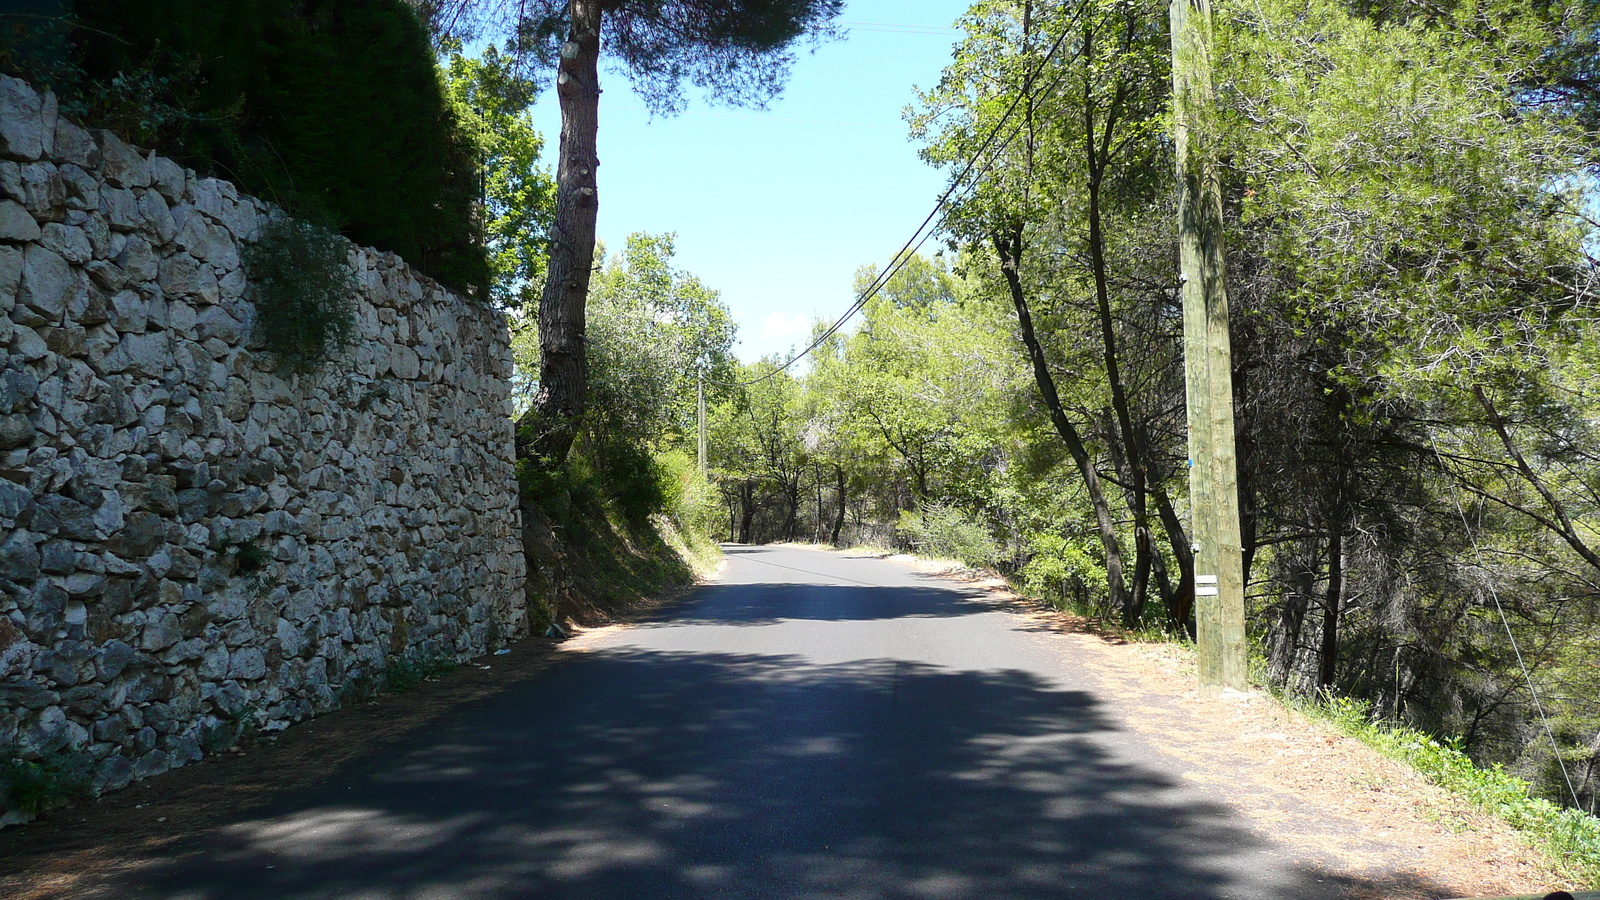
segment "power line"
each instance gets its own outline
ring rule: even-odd
[[[929,35],[934,36],[949,36],[962,33],[961,29],[948,26],[939,26],[903,23],[889,23],[846,21],[836,23],[853,30]]]
[[[886,129],[897,127],[889,124],[800,118],[751,113],[736,113],[717,110],[684,110],[680,115],[753,120],[772,122]],[[602,109],[637,112],[651,112],[647,107],[631,105],[609,104],[601,104]]]
[[[991,148],[1013,114],[1040,75],[1064,44],[1068,31],[1064,28],[1043,59],[1028,75],[1023,85],[978,149],[966,162],[923,221],[891,259],[890,264],[883,269],[842,314],[807,347],[789,358],[785,363],[758,377],[744,381],[717,383],[726,387],[744,387],[760,383],[775,377],[818,348],[839,330],[858,312],[900,271],[936,231],[929,228],[945,209],[954,194]],[[1014,130],[1006,139],[1005,145],[1016,135]],[[976,180],[967,189],[976,187]]]

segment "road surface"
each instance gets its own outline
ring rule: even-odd
[[[973,898],[1328,898],[1353,896],[1354,886],[1262,837],[1218,797],[1181,778],[1182,767],[1121,726],[1061,635],[1044,633],[976,590],[884,560],[789,548],[731,546],[725,574],[647,622],[590,633],[567,644],[566,660],[532,681],[460,709],[438,727],[195,839],[185,855],[120,876],[112,895],[189,900],[339,898],[430,900],[449,898]]]

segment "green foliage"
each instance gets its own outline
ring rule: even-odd
[[[1301,703],[1300,708],[1335,725],[1341,732],[1356,738],[1386,756],[1407,763],[1436,784],[1467,799],[1474,806],[1501,819],[1533,839],[1560,873],[1594,889],[1600,889],[1600,819],[1531,795],[1529,783],[1506,772],[1499,766],[1478,768],[1456,741],[1443,741],[1415,729],[1372,719],[1370,704],[1350,698],[1329,696]]]
[[[36,760],[23,760],[14,750],[0,759],[0,792],[6,799],[6,806],[29,815],[37,815],[70,800],[90,796],[92,759],[85,753],[61,752]]]
[[[970,566],[984,566],[992,564],[1002,558],[1003,550],[989,533],[988,528],[961,509],[952,505],[934,503],[913,511],[902,511],[897,526],[900,533],[919,554],[932,557],[954,559]]]
[[[472,293],[487,282],[488,269],[473,218],[477,194],[477,162],[471,142],[462,137],[444,95],[428,37],[404,0],[350,0],[318,4],[305,0],[148,0],[134,5],[116,0],[79,0],[74,4],[73,58],[50,85],[72,99],[86,119],[125,108],[103,123],[205,172],[216,174],[299,215],[329,224],[358,243],[393,251],[453,288]]]
[[[1104,560],[1096,543],[1083,537],[1069,538],[1052,531],[1034,533],[1027,540],[1028,560],[1018,572],[1024,591],[1080,614],[1102,611],[1107,594]]]
[[[709,382],[729,381],[734,328],[731,316],[717,293],[691,274],[673,266],[674,234],[631,234],[622,252],[608,258],[603,247],[597,251],[598,270],[591,281],[589,305],[590,386],[596,429],[613,434],[626,434],[648,445],[690,430],[696,411],[697,377],[703,374]]]
[[[91,78],[72,46],[73,20],[26,13],[0,14],[0,70],[36,85],[50,87],[57,95],[61,113],[73,119],[108,129],[141,146],[157,145],[167,136],[183,133],[191,125],[206,124],[234,136],[237,123],[229,110],[209,117],[193,113],[187,108],[198,86],[197,61],[192,57],[180,57],[161,47],[154,51],[150,60],[100,79]],[[159,73],[154,66],[157,60],[161,62]]]
[[[683,107],[682,85],[686,80],[716,99],[740,105],[760,106],[778,95],[792,61],[791,46],[807,35],[816,40],[834,35],[832,22],[843,8],[843,0],[678,0],[670,5],[657,0],[623,0],[604,4],[604,48],[632,77],[634,89],[655,111],[670,112]],[[522,43],[548,64],[552,65],[569,30],[567,0],[529,0],[518,7]]]
[[[272,554],[265,548],[251,540],[235,542],[230,548],[230,552],[233,558],[236,572],[243,574],[249,574],[262,571],[272,561]]]
[[[448,55],[445,71],[447,97],[463,136],[471,142],[481,172],[482,228],[488,257],[490,298],[503,308],[531,308],[536,305],[544,277],[549,225],[554,213],[554,182],[548,170],[538,165],[545,141],[532,126],[531,108],[537,96],[537,84],[522,75],[514,57],[502,54],[493,43],[486,47],[479,58],[463,57],[459,41],[447,41],[443,49]]]
[[[641,526],[654,516],[665,515],[691,535],[701,533],[708,519],[707,488],[694,469],[694,462],[680,450],[651,451],[635,442],[624,440],[597,441],[584,437],[563,465],[551,468],[520,459],[516,471],[523,498],[536,505],[580,543],[594,529],[596,516],[616,515],[630,526]]]
[[[304,221],[281,217],[269,221],[245,247],[244,262],[256,292],[257,328],[265,346],[289,369],[312,370],[341,348],[354,341],[355,319],[354,302],[357,286],[348,261],[346,244],[332,233]]]
[[[393,693],[402,693],[412,690],[423,682],[452,672],[459,666],[453,659],[439,654],[418,653],[392,656],[376,679],[382,690]]]
[[[1242,220],[1269,225],[1266,252],[1298,280],[1297,312],[1305,324],[1327,321],[1356,337],[1342,373],[1348,382],[1363,372],[1380,373],[1391,390],[1404,391],[1437,379],[1451,382],[1483,368],[1541,366],[1538,335],[1575,306],[1574,287],[1584,293],[1587,179],[1581,169],[1591,138],[1571,110],[1558,105],[1529,105],[1517,85],[1534,74],[1559,36],[1539,12],[1520,6],[1467,2],[1436,16],[1373,21],[1332,0],[1251,3],[1225,4],[1221,82],[1233,127],[1224,128],[1243,187]]]
[[[641,522],[653,513],[661,511],[666,507],[669,494],[668,476],[650,451],[635,441],[614,439],[593,443],[588,447],[597,477],[607,499],[630,521]]]
[[[522,460],[517,467],[524,493],[562,525],[585,531],[583,517],[593,512],[580,498],[596,500],[635,526],[662,512],[690,532],[706,520],[704,488],[684,453],[695,433],[697,375],[704,373],[708,380],[730,381],[733,320],[717,295],[691,274],[672,266],[673,236],[632,234],[623,252],[611,258],[600,247],[588,305],[589,387],[592,402],[578,439],[565,463],[553,468]],[[538,367],[538,347],[533,323],[523,317],[512,334],[520,405],[526,405]]]
[[[720,523],[722,516],[721,504],[714,486],[700,475],[696,458],[685,450],[675,448],[659,453],[656,457],[657,470],[664,496],[662,512],[686,534],[692,537],[712,534]]]

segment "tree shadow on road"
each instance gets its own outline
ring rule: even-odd
[[[923,587],[745,583],[703,585],[675,605],[646,618],[642,621],[673,624],[757,626],[787,620],[856,621],[967,616],[990,609],[1000,609],[1000,604],[975,592],[941,584]]]
[[[184,854],[117,877],[104,886],[112,896],[186,898],[644,897],[901,898],[1175,898],[1447,896],[1439,886],[1408,879],[1352,880],[1283,859],[1228,811],[1144,755],[1091,696],[1016,670],[962,671],[886,659],[821,665],[799,656],[667,651],[623,647],[598,650],[538,680],[463,708],[450,724],[399,751],[350,765],[313,791],[304,791],[197,839]]]

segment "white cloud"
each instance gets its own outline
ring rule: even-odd
[[[797,313],[789,315],[779,312],[773,312],[768,315],[763,323],[762,337],[770,339],[783,339],[806,332],[809,324],[809,318],[803,314]]]

